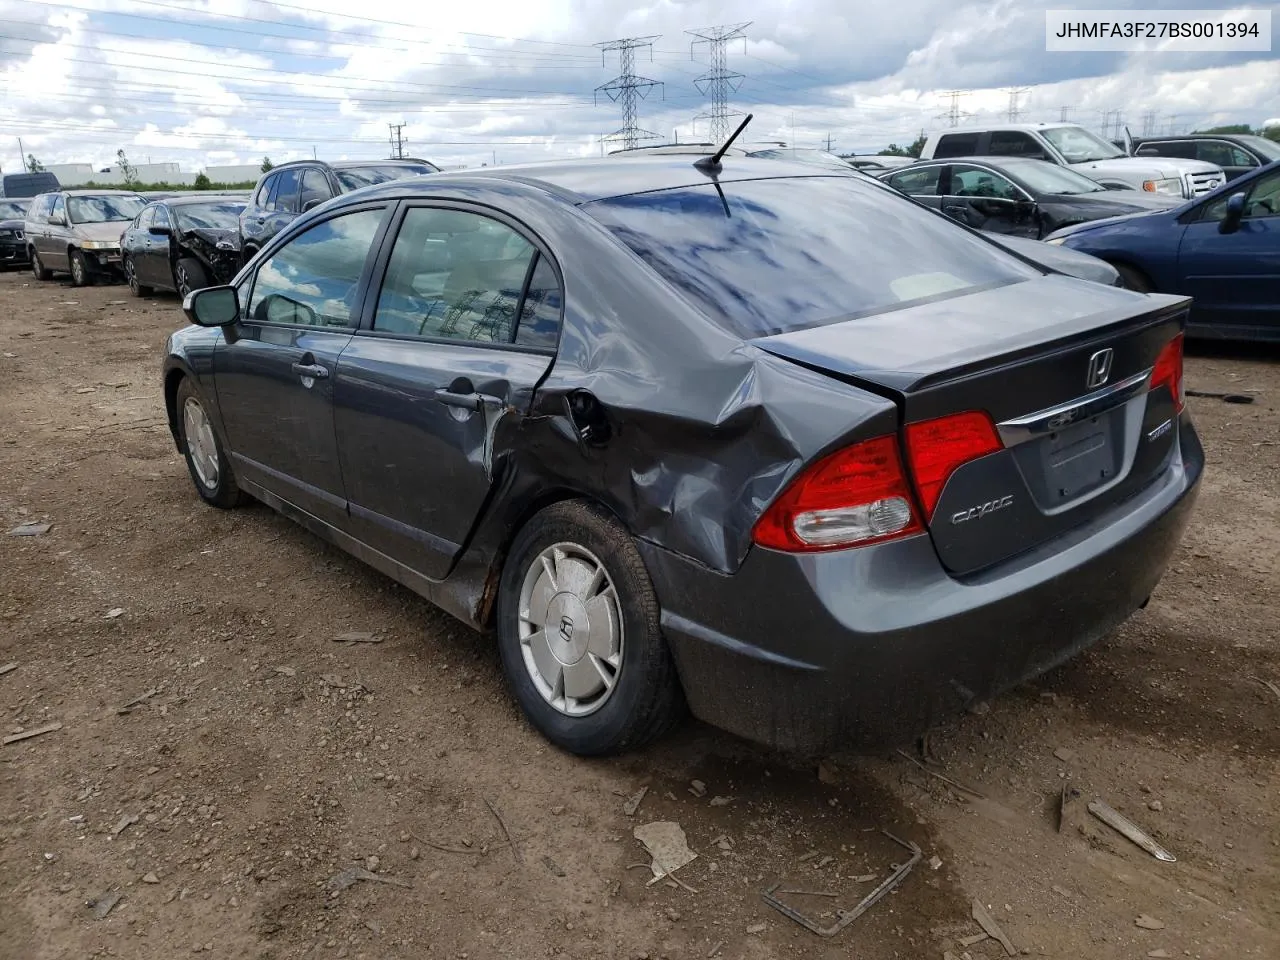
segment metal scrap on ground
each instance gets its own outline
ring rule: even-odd
[[[1154,857],[1165,862],[1176,862],[1176,858],[1139,827],[1100,799],[1095,799],[1088,804],[1089,811],[1097,818],[1111,827]]]
[[[635,827],[632,834],[644,847],[652,859],[650,867],[653,876],[649,885],[667,876],[690,892],[696,892],[682,881],[674,876],[674,872],[696,859],[698,855],[689,848],[684,831],[677,822],[657,821]]]
[[[905,759],[916,766],[927,774],[963,792],[968,793],[980,799],[986,799],[982,793],[929,768],[919,761],[912,757],[900,748],[897,753]]]
[[[637,811],[649,788],[643,787],[624,802],[623,807],[623,813],[627,816],[633,816]]]
[[[378,643],[382,642],[383,638],[371,632],[363,631],[352,631],[340,634],[334,637],[335,642],[350,643]]]
[[[913,842],[902,840],[886,830],[881,830],[884,835],[913,853],[909,860],[895,866],[889,877],[872,891],[849,911],[836,910],[837,920],[832,926],[824,927],[780,900],[777,895],[782,881],[776,882],[761,893],[762,897],[768,905],[812,932],[824,938],[833,937],[860,916],[897,886],[922,858],[922,849]]]
[[[497,821],[507,842],[510,846],[512,850],[514,858],[517,863],[523,863],[523,856],[516,842],[504,820],[492,802],[490,802],[487,798],[483,798],[486,805],[491,813]]]
[[[109,891],[89,901],[85,904],[92,908],[94,918],[99,920],[104,919],[123,898],[123,894],[115,891]]]
[[[153,688],[124,704],[116,710],[117,714],[125,714],[131,712],[132,708],[136,707],[152,697],[160,693],[160,688]]]
[[[972,902],[971,909],[972,917],[989,937],[998,941],[1010,957],[1017,955],[1017,951],[981,901],[975,898]]]
[[[7,736],[2,741],[3,745],[7,745],[25,740],[62,729],[62,722],[53,722],[46,725]]]
[[[394,878],[379,875],[361,867],[350,867],[333,876],[328,882],[328,889],[334,893],[348,888],[360,881],[377,882],[405,888],[411,888],[411,883]]]
[[[27,521],[8,531],[11,536],[26,537],[40,536],[48,532],[51,528],[53,524],[47,522]]]

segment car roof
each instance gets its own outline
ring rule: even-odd
[[[1027,132],[1033,132],[1068,127],[1076,128],[1082,125],[1068,122],[1040,122],[1030,123],[1008,122],[995,122],[987,124],[950,127],[930,135],[930,138],[955,134],[980,133],[994,131],[1004,131],[1009,130]]]
[[[152,203],[163,203],[170,206],[179,206],[215,202],[235,202],[247,205],[246,197],[218,194],[210,194],[203,196],[180,196],[155,198]]]
[[[647,155],[641,156],[552,161],[439,173],[427,177],[395,181],[370,187],[344,195],[353,198],[367,197],[375,194],[445,191],[450,185],[475,184],[476,180],[516,183],[541,187],[575,204],[661,190],[723,182],[769,179],[842,176],[841,171],[808,163],[752,157],[727,157],[715,175],[698,170],[687,155]],[[850,166],[847,176],[853,180],[866,179]]]
[[[141,197],[136,191],[103,189],[99,190],[95,189],[84,189],[82,190],[71,190],[47,191],[52,194],[59,193],[72,197],[109,196],[118,196]]]

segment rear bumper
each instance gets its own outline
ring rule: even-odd
[[[1191,422],[1184,417],[1169,469],[1156,482],[1087,525],[985,573],[957,580],[944,573],[928,536],[857,550],[800,557],[753,547],[737,573],[727,577],[650,545],[641,545],[663,609],[662,620],[693,713],[705,721],[755,741],[798,752],[875,747],[906,741],[971,702],[985,699],[1052,668],[1112,632],[1145,602],[1162,576],[1188,522],[1205,458]]]

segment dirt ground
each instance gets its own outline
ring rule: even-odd
[[[505,691],[492,644],[264,507],[219,512],[200,503],[166,431],[158,376],[165,334],[183,322],[176,299],[133,300],[121,285],[83,289],[0,275],[0,664],[18,664],[0,678],[3,736],[60,722],[60,729],[0,747],[0,959],[167,958],[196,952],[222,958],[706,958],[832,957],[886,958],[1004,957],[998,942],[959,943],[981,932],[970,905],[980,899],[1021,955],[1062,958],[1280,958],[1280,451],[1280,352],[1250,347],[1198,352],[1187,361],[1190,388],[1256,393],[1252,406],[1190,398],[1210,461],[1193,528],[1151,604],[1112,639],[1050,675],[932,733],[929,768],[983,795],[955,788],[897,755],[813,763],[771,754],[694,723],[649,750],[610,761],[581,761],[547,746],[523,721]],[[815,936],[761,901],[768,885],[836,895],[786,898],[827,925],[908,856],[881,829],[919,844],[924,856],[899,888],[830,940]],[[699,858],[679,872],[688,888],[648,881],[634,825],[678,820]],[[1151,832],[1178,859],[1160,863],[1088,814],[1084,804],[1099,796]],[[354,866],[376,876],[336,891],[330,878]],[[1058,832],[1059,797],[1065,783],[1080,788]],[[22,521],[50,521],[43,536],[8,536]],[[347,631],[369,632],[381,642],[334,642]],[[649,790],[631,818],[622,805],[643,786]]]

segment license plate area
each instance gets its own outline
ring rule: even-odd
[[[1123,469],[1123,440],[1124,420],[1122,407],[1051,432],[1031,443],[1020,445],[1015,454],[1032,496],[1042,510],[1052,513],[1117,480]]]

